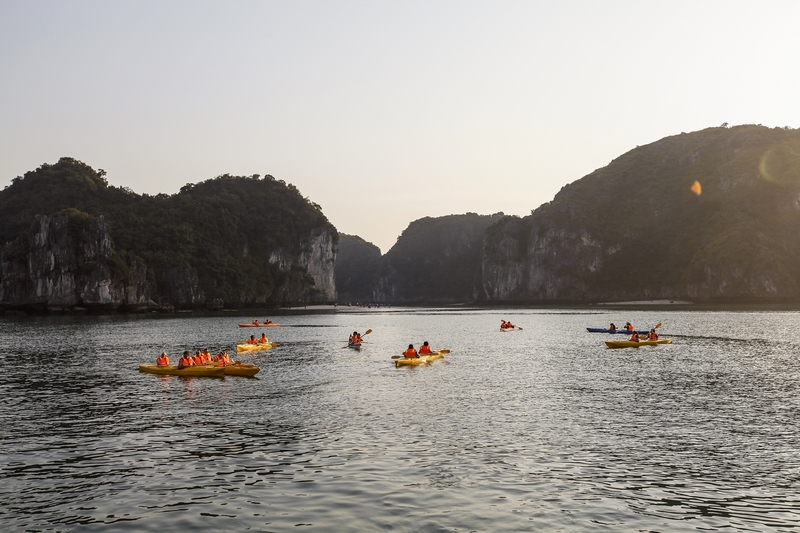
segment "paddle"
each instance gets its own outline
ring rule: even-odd
[[[452,351],[448,349],[441,349],[443,350],[438,350],[438,353],[443,354],[448,354]],[[396,356],[391,356],[391,359],[399,359],[404,357],[406,356],[400,355],[394,355]],[[429,354],[420,354],[421,358],[422,357]]]

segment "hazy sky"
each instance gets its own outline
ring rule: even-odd
[[[107,171],[110,183],[142,193],[177,192],[182,185],[225,174],[271,174],[295,185],[316,203],[341,232],[359,235],[387,251],[410,220],[465,212],[527,214],[565,186],[634,147],[671,135],[729,123],[800,127],[800,2],[794,1],[481,1],[163,1],[74,1],[0,0],[0,189],[25,172],[66,155]]]

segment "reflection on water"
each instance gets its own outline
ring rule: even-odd
[[[203,379],[141,374],[136,369],[165,349],[174,358],[186,348],[230,349],[243,336],[234,317],[61,317],[0,319],[0,354],[6,370],[0,377],[0,530],[39,531],[143,530],[280,531],[300,526],[315,530],[478,531],[562,530],[577,531],[795,530],[800,526],[799,459],[800,370],[795,335],[798,313],[640,312],[385,310],[360,313],[281,316],[282,327],[266,331],[278,348],[238,356],[263,368],[256,378]],[[603,335],[586,333],[585,327],[630,320],[641,327],[660,322],[676,344],[625,350],[606,350]],[[453,352],[428,366],[395,368],[389,359],[409,344],[425,341]],[[342,348],[350,331],[373,329],[362,353]],[[501,317],[526,328],[500,335]]]

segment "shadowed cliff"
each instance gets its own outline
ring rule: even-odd
[[[722,127],[668,137],[624,154],[606,166],[563,188],[553,199],[523,218],[508,217],[487,229],[482,255],[480,299],[515,301],[570,300],[620,300],[670,298],[706,299],[721,298],[798,298],[800,292],[800,131],[750,125],[730,128]]]
[[[452,215],[434,218],[427,217],[412,222],[400,236],[395,245],[384,255],[374,288],[374,301],[396,303],[450,303],[471,301],[480,283],[479,279],[482,242],[487,226],[503,218],[504,214],[486,215],[468,213],[463,215]]]

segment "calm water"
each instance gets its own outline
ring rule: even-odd
[[[372,312],[281,316],[282,327],[265,330],[280,347],[240,358],[263,368],[256,378],[182,378],[138,373],[138,366],[166,350],[174,360],[183,349],[232,347],[238,339],[262,330],[238,329],[236,317],[62,317],[0,318],[0,401],[0,531],[298,531],[685,531],[698,530],[797,531],[800,527],[800,374],[797,312],[591,312],[520,310],[486,311],[389,310]],[[584,327],[629,321],[641,328],[663,322],[662,333],[675,339],[674,345],[608,351],[602,342],[611,336],[586,333]],[[395,369],[389,357],[424,339],[453,352],[428,366]],[[361,354],[342,347],[350,331],[373,329]],[[525,330],[500,334],[500,318],[510,319]]]

